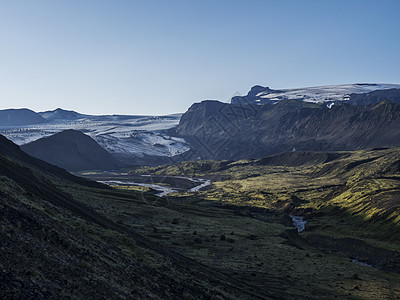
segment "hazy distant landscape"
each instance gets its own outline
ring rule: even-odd
[[[396,1],[337,1],[333,3],[313,1],[255,1],[149,2],[131,1],[47,2],[41,1],[4,2],[0,8],[1,49],[0,90],[0,299],[389,299],[400,299],[400,86],[398,50],[400,46],[398,10],[400,3]]]

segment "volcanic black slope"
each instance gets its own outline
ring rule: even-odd
[[[51,136],[43,138],[21,146],[21,149],[27,153],[37,158],[66,169],[70,171],[93,170],[107,170],[114,169],[116,166],[115,162],[111,155],[90,137],[79,131],[73,130],[66,130]]]

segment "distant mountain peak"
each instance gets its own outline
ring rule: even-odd
[[[39,116],[40,114],[44,119],[49,120],[75,120],[83,118],[84,118],[88,115],[81,114],[72,110],[66,110],[61,108],[57,108],[57,109],[51,111],[39,112]]]
[[[251,88],[247,95],[250,96],[255,96],[261,92],[268,93],[268,92],[272,92],[275,90],[273,90],[268,87],[264,87],[260,85],[256,85]]]
[[[31,110],[26,108],[21,108],[23,109],[10,109],[0,110],[0,126],[21,126],[38,124],[46,122],[45,121],[45,119],[41,116],[35,112]]]

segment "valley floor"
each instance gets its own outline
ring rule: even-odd
[[[262,160],[231,162],[189,162],[171,166],[137,169],[123,176],[145,178],[155,184],[173,187],[177,192],[164,196],[162,201],[128,201],[114,197],[86,197],[85,201],[102,214],[161,245],[210,267],[234,280],[241,290],[254,293],[260,298],[311,299],[380,299],[395,299],[400,297],[400,252],[398,219],[400,184],[397,166],[399,150],[378,150],[338,153],[323,162],[315,163],[315,157],[311,153],[310,163],[283,165]],[[211,180],[213,184],[198,192],[187,192],[191,188],[189,181],[181,176]],[[148,188],[127,184],[115,186],[123,194],[131,190],[140,191],[144,194],[155,192]],[[301,215],[308,221],[303,232],[297,232],[289,215]],[[94,179],[121,180],[121,174],[93,174],[85,174]],[[282,161],[291,161],[287,156]]]
[[[118,173],[88,172],[80,175],[117,185],[111,187],[74,176],[63,170],[27,155],[6,139],[0,145],[0,299],[284,299],[400,299],[400,245],[399,241],[400,149],[375,149],[362,151],[326,153],[302,152],[285,153],[257,160],[185,162],[177,165],[139,168]],[[306,220],[305,229],[299,232],[290,216],[301,216]],[[158,197],[154,185],[173,189],[171,193]],[[212,183],[200,189],[199,184]]]

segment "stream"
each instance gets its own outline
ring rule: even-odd
[[[297,228],[297,230],[299,233],[305,230],[305,226],[307,222],[302,216],[300,216],[288,215],[291,217],[293,226]],[[374,267],[374,268],[376,267],[368,263],[363,262],[356,258],[351,258],[351,261],[354,263],[367,267]]]
[[[178,192],[196,192],[212,184],[211,180],[199,178],[195,178],[179,176],[164,176],[166,177],[159,176],[154,178],[150,175],[141,175],[134,178],[130,177],[128,173],[118,173],[119,178],[113,179],[109,177],[105,180],[97,180],[102,183],[109,185],[127,185],[142,186],[150,188],[156,191],[155,196],[164,197],[171,193]],[[289,215],[292,221],[292,225],[296,228],[298,233],[303,232],[307,223],[303,216],[293,215]],[[353,257],[350,258],[352,262],[367,267],[376,267],[370,264]],[[147,182],[139,182],[142,178],[148,178]],[[153,183],[154,179],[157,183]],[[161,182],[166,181],[164,184]],[[183,181],[179,181],[180,178]]]
[[[292,220],[293,226],[295,226],[296,227],[298,232],[302,232],[305,228],[305,224],[308,222],[301,216],[297,216],[291,215],[290,216]]]
[[[162,197],[174,192],[182,191],[182,188],[177,188],[165,185],[161,185],[152,183],[141,183],[132,181],[110,180],[98,181],[108,185],[132,185],[148,187],[159,192],[155,195]],[[177,176],[169,176],[179,179],[185,179],[197,184],[197,185],[185,191],[189,192],[196,192],[207,186],[211,185],[211,181],[206,179]],[[144,177],[151,177],[151,175],[141,175]]]
[[[363,262],[353,258],[353,259],[350,260],[354,263],[356,263],[363,266],[370,267],[374,267],[373,265],[366,263]]]

